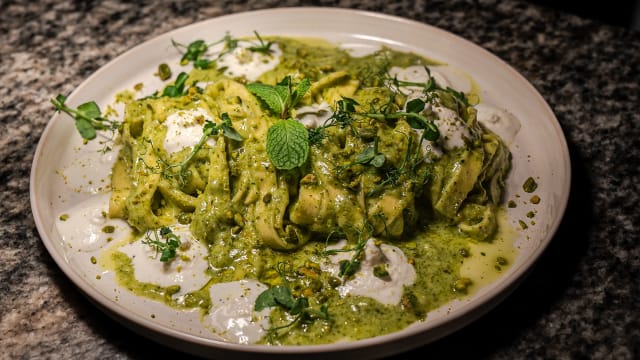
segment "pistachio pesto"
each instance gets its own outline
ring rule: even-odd
[[[363,339],[401,330],[452,300],[466,296],[504,271],[515,260],[511,231],[505,226],[502,195],[511,160],[509,149],[500,138],[477,121],[474,101],[480,97],[438,85],[429,68],[439,63],[420,56],[384,48],[359,58],[325,40],[279,37],[259,38],[258,46],[242,48],[228,39],[219,49],[183,55],[195,68],[178,76],[153,96],[135,99],[127,94],[118,98],[127,103],[118,141],[123,145],[113,169],[109,217],[125,219],[137,235],[110,250],[103,264],[115,271],[119,284],[136,294],[179,308],[198,308],[204,321],[215,312],[213,284],[255,280],[269,289],[257,296],[255,310],[269,309],[269,327],[252,342],[279,345],[304,345]],[[177,296],[181,285],[164,286],[140,280],[131,257],[120,250],[144,242],[145,233],[172,226],[188,226],[191,245],[204,244],[207,259],[185,255],[189,246],[177,248],[178,273],[199,261],[206,261],[206,280],[196,289]],[[285,169],[278,167],[268,150],[274,148],[305,152],[298,165]],[[362,284],[388,287],[398,300],[369,296]],[[212,329],[224,337],[224,329]],[[265,70],[257,75],[255,67]]]

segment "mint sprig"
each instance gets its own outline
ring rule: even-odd
[[[290,115],[290,111],[297,105],[311,86],[309,79],[303,79],[300,83],[294,84],[290,76],[286,76],[282,81],[275,85],[259,83],[250,83],[246,85],[248,90],[262,100],[274,114],[282,119],[286,119]]]
[[[269,128],[267,135],[267,153],[271,161],[277,169],[288,170],[301,166],[307,160],[309,149],[309,135],[307,129],[300,123],[290,117],[290,112],[301,100],[312,84],[307,78],[298,83],[293,83],[290,76],[286,76],[282,81],[275,85],[259,83],[251,83],[246,85],[248,90],[264,102],[272,112],[281,119]]]
[[[307,129],[299,122],[290,118],[291,119],[279,120],[267,130],[267,153],[272,163],[277,169],[288,170],[298,167],[305,163],[308,157],[309,149],[309,137]]]

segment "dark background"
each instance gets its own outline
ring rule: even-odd
[[[597,20],[608,24],[640,31],[640,0],[609,0],[605,1],[599,0],[594,1],[584,0],[527,0],[530,2],[549,8],[555,9],[567,13],[574,14],[579,16]]]

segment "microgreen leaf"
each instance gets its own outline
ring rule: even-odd
[[[278,306],[282,306],[288,310],[293,308],[296,304],[296,300],[293,296],[291,290],[288,286],[274,286],[262,292],[256,299],[255,305],[254,307],[256,311],[260,311],[266,308]]]
[[[228,138],[234,140],[238,141],[242,141],[243,137],[232,127],[232,123],[228,113],[222,113],[221,116],[222,122],[220,126],[223,132],[223,135]]]
[[[92,125],[90,121],[84,118],[77,118],[75,122],[76,129],[77,129],[83,139],[91,140],[95,138],[97,135],[97,133],[95,129]]]
[[[119,122],[107,119],[101,116],[101,112],[98,105],[93,100],[80,105],[75,109],[68,107],[65,103],[67,99],[65,95],[59,94],[54,99],[50,99],[56,110],[66,113],[75,119],[75,125],[82,138],[86,140],[93,140],[97,135],[97,130],[109,130],[113,131],[117,130],[119,126]]]
[[[406,111],[410,113],[419,113],[423,111],[425,106],[425,102],[422,100],[417,98],[409,101],[406,105]]]
[[[270,48],[273,43],[272,41],[269,41],[265,43],[256,30],[254,33],[259,42],[259,45],[249,47],[249,51],[250,50],[254,52],[258,52],[266,54],[270,53],[272,51]]]
[[[362,253],[363,252],[367,242],[362,236],[360,233],[357,244],[354,248],[332,249],[328,249],[323,252],[326,255],[334,255],[340,252],[354,252],[350,260],[343,260],[339,261],[339,270],[338,275],[341,276],[349,277],[353,275],[360,269]]]
[[[183,95],[186,93],[185,88],[185,83],[188,78],[188,74],[182,71],[177,77],[174,84],[168,86],[163,90],[162,96],[171,97],[178,97]]]
[[[180,65],[185,65],[190,62],[194,62],[194,67],[199,68],[206,68],[210,63],[210,61],[202,59],[201,58],[207,51],[209,47],[204,40],[196,40],[190,43],[186,46],[177,42],[172,39],[172,44],[177,48],[184,48],[186,49],[180,61]]]
[[[101,116],[101,114],[100,110],[98,106],[95,102],[91,101],[86,103],[85,103],[78,106],[77,111],[78,114],[85,118],[97,118]]]
[[[146,233],[145,238],[141,243],[154,247],[156,251],[161,254],[160,261],[163,262],[168,262],[172,260],[176,257],[178,248],[181,244],[179,237],[174,233],[172,231],[169,227],[164,226],[157,230],[151,230]]]
[[[355,163],[364,165],[368,164],[373,166],[379,168],[383,166],[385,161],[385,155],[378,152],[378,137],[376,137],[372,146],[369,146],[356,156]]]
[[[267,334],[269,340],[278,334],[279,331],[293,326],[298,323],[309,324],[318,319],[330,320],[327,303],[323,303],[318,310],[310,307],[309,301],[305,296],[295,297],[288,283],[285,273],[286,263],[280,263],[277,270],[283,281],[283,285],[277,285],[267,289],[258,295],[254,304],[254,310],[259,311],[272,307],[280,307],[291,315],[296,317],[294,319],[283,325],[269,328]]]
[[[304,313],[309,307],[309,303],[308,299],[304,297],[302,297],[295,299],[295,301],[290,305],[289,309],[289,313],[292,315],[296,315]]]
[[[221,118],[222,122],[218,124],[209,120],[206,120],[203,126],[203,133],[197,144],[192,149],[190,153],[180,162],[173,164],[169,164],[160,157],[160,161],[164,166],[164,170],[162,170],[162,174],[167,178],[172,178],[176,176],[176,174],[172,172],[172,169],[177,169],[177,177],[183,182],[188,174],[187,169],[188,165],[198,152],[204,145],[209,137],[214,135],[218,135],[221,131],[224,136],[230,139],[238,141],[242,141],[243,137],[234,129],[228,113],[222,113]]]
[[[339,262],[339,271],[338,275],[340,276],[344,276],[348,277],[354,275],[360,267],[360,261],[356,260],[343,260]]]
[[[308,133],[304,125],[292,119],[278,120],[274,125],[269,128],[267,134],[267,153],[274,166],[279,169],[288,170],[301,166],[307,159],[309,151],[309,142]]]

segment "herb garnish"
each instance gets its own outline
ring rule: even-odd
[[[291,76],[287,76],[281,81],[275,85],[259,83],[250,83],[246,85],[248,90],[266,103],[270,110],[280,118],[285,119],[290,116],[290,111],[298,104],[309,89],[311,85],[310,81],[306,78],[296,84],[292,81]]]
[[[338,249],[326,250],[324,254],[330,255],[334,255],[340,252],[348,252],[353,251],[354,253],[350,260],[343,260],[339,262],[339,269],[338,276],[345,277],[349,277],[354,275],[360,268],[361,263],[362,253],[365,247],[367,240],[361,237],[360,237],[355,247],[348,249]]]
[[[181,245],[180,238],[168,227],[164,226],[159,229],[151,230],[145,234],[145,239],[141,242],[155,248],[156,252],[161,254],[160,261],[163,262],[168,262],[172,260],[176,257],[178,247]]]
[[[196,40],[186,45],[179,43],[172,39],[172,43],[174,47],[183,53],[180,63],[182,65],[186,65],[190,62],[192,62],[194,67],[200,69],[206,69],[210,67],[214,60],[204,58],[204,56],[211,47],[221,43],[225,44],[223,51],[217,54],[217,59],[219,59],[225,55],[232,52],[238,47],[240,40],[231,36],[227,33],[221,40],[208,44],[203,39]],[[273,43],[272,41],[265,42],[260,36],[257,31],[253,31],[259,43],[255,45],[247,47],[248,50],[259,53],[268,54],[272,51],[271,47]]]
[[[276,285],[262,292],[256,299],[254,308],[257,312],[267,308],[276,307],[280,307],[289,314],[296,317],[292,321],[284,325],[276,327],[272,327],[268,329],[268,336],[272,338],[278,335],[278,331],[292,326],[298,323],[310,323],[318,319],[329,320],[328,308],[326,304],[322,304],[319,309],[314,309],[310,307],[309,300],[305,297],[294,297],[291,289],[287,281],[286,273],[290,271],[290,264],[286,263],[279,263],[276,269],[283,281],[283,285]]]
[[[384,154],[378,151],[378,146],[379,138],[376,136],[374,139],[374,144],[369,146],[368,146],[357,155],[354,162],[339,167],[339,171],[347,167],[360,164],[361,165],[370,165],[380,169],[384,165],[386,158]]]
[[[184,95],[188,92],[185,89],[186,80],[188,79],[188,74],[184,72],[180,72],[175,81],[172,85],[167,86],[163,91],[161,96],[165,97],[179,97]]]
[[[186,49],[180,61],[180,65],[186,65],[190,62],[194,62],[194,67],[202,69],[207,69],[212,61],[206,59],[202,59],[202,57],[207,51],[209,47],[204,40],[196,40],[190,43],[186,46],[177,42],[172,39],[172,43],[177,49],[184,48]]]
[[[273,41],[269,41],[265,43],[256,30],[254,33],[259,42],[259,45],[249,47],[248,49],[254,52],[258,52],[262,53],[267,54],[271,53],[271,46],[273,43]]]
[[[51,99],[51,103],[55,106],[56,110],[66,113],[74,118],[76,127],[83,139],[88,140],[94,139],[97,135],[97,131],[102,130],[108,130],[115,132],[119,127],[121,123],[102,117],[98,104],[94,101],[87,102],[80,105],[75,109],[69,107],[65,104],[67,97],[63,95],[59,94],[55,99]]]
[[[222,122],[217,124],[209,120],[205,121],[203,128],[203,133],[197,144],[192,149],[185,159],[178,163],[173,164],[169,164],[160,158],[160,162],[166,166],[162,172],[165,177],[170,178],[176,176],[170,170],[175,168],[179,169],[177,175],[181,182],[185,182],[185,180],[188,175],[187,167],[190,162],[204,145],[210,136],[218,135],[221,131],[224,137],[237,141],[242,141],[243,137],[234,129],[228,113],[222,113],[221,118]]]
[[[430,69],[426,66],[424,66],[425,71],[427,72],[428,78],[427,82],[421,83],[422,82],[403,81],[396,78],[387,78],[387,83],[393,85],[398,92],[402,93],[401,87],[417,87],[422,88],[422,92],[426,97],[427,101],[432,101],[437,97],[447,107],[455,111],[459,114],[463,113],[461,109],[469,107],[470,103],[468,99],[463,92],[454,89],[450,87],[442,88],[444,87],[439,86],[431,75]],[[409,110],[407,105],[407,112],[416,112]]]
[[[434,124],[433,120],[428,119],[419,113],[423,111],[426,104],[423,100],[417,98],[410,101],[406,104],[406,111],[398,111],[390,113],[376,112],[363,113],[360,115],[379,120],[390,120],[394,119],[405,118],[407,122],[412,128],[424,130],[422,137],[427,140],[432,141],[437,141],[440,135],[438,127]]]
[[[293,83],[290,76],[286,76],[282,81],[275,85],[259,83],[251,83],[246,85],[247,89],[263,101],[273,113],[281,119],[269,128],[267,135],[267,153],[272,163],[277,169],[288,170],[301,166],[307,159],[309,151],[309,133],[303,125],[290,117],[290,112],[301,100],[311,85],[309,80],[305,78],[299,83]]]
[[[309,138],[311,144],[319,144],[324,139],[327,128],[334,126],[339,126],[340,128],[344,128],[352,124],[353,120],[353,116],[356,112],[356,106],[360,104],[353,99],[343,96],[342,99],[336,102],[336,110],[329,119],[327,119],[323,125],[309,130]]]
[[[292,119],[287,119],[283,120],[279,120],[267,130],[267,154],[273,164],[277,169],[290,170],[300,166],[306,162],[309,152],[309,147],[308,132],[304,125],[297,121]]]

